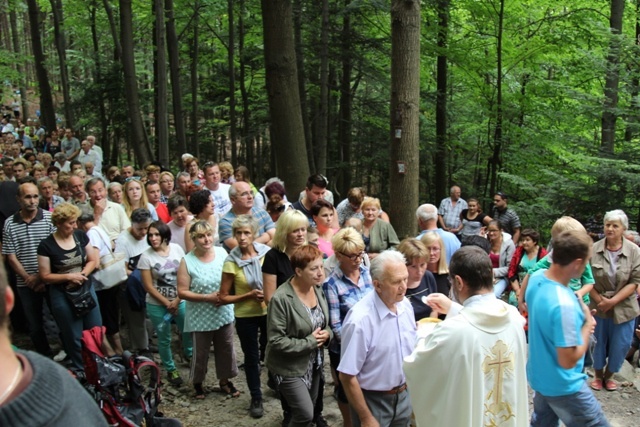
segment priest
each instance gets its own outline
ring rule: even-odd
[[[485,252],[474,246],[460,248],[452,257],[449,270],[453,296],[463,304],[454,303],[442,294],[431,294],[425,301],[436,311],[447,314],[446,319],[426,335],[418,329],[418,342],[411,356],[405,358],[404,367],[413,408],[418,426],[449,426],[464,427],[492,425],[523,427],[528,425],[528,400],[526,374],[526,342],[523,328],[524,320],[515,308],[496,298],[493,292],[493,278],[491,261]]]

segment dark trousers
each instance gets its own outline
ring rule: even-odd
[[[46,292],[36,292],[26,286],[19,286],[17,289],[28,325],[30,338],[35,348],[36,352],[47,357],[51,357],[52,353],[44,328],[43,313],[44,304],[46,300]]]
[[[237,318],[235,322],[238,336],[244,356],[244,368],[248,386],[252,399],[261,399],[262,397],[260,378],[260,355],[266,345],[266,315],[253,317]]]

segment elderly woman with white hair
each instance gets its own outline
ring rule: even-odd
[[[594,244],[591,263],[595,284],[590,294],[591,300],[590,308],[597,310],[595,335],[597,342],[594,353],[595,378],[591,384],[591,389],[598,390],[604,389],[612,391],[618,387],[612,376],[620,370],[626,354],[630,347],[634,328],[634,320],[640,314],[640,310],[635,295],[637,287],[640,282],[640,248],[625,238],[624,233],[628,228],[628,218],[622,210],[614,210],[606,213],[604,217],[604,227],[605,237]]]

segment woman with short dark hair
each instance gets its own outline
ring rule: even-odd
[[[183,334],[185,315],[185,303],[179,298],[177,288],[177,274],[180,263],[185,254],[180,246],[171,242],[171,231],[167,225],[161,221],[155,221],[148,227],[147,240],[150,247],[142,253],[137,266],[141,273],[142,282],[147,294],[146,301],[147,313],[156,330],[158,338],[158,348],[162,363],[168,374],[168,381],[174,385],[182,385],[182,380],[173,360],[171,345],[171,323],[174,318],[182,336],[182,345],[185,358],[191,360],[192,350],[192,340],[190,334]]]

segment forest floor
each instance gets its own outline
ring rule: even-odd
[[[232,380],[241,394],[238,398],[232,398],[220,393],[215,372],[214,355],[210,354],[208,376],[205,382],[206,398],[202,400],[195,400],[193,389],[188,383],[189,365],[181,361],[174,350],[174,358],[185,383],[180,387],[171,386],[166,381],[166,375],[163,370],[163,400],[159,408],[165,416],[179,419],[185,427],[203,427],[214,426],[219,427],[280,426],[282,421],[282,413],[279,401],[274,392],[266,386],[267,379],[266,368],[262,369],[264,416],[259,419],[252,419],[248,413],[250,397],[243,369],[239,369],[239,376]],[[626,361],[623,369],[616,377],[619,383],[619,391],[609,392],[604,390],[594,393],[603,407],[612,427],[638,427],[640,423],[640,368],[634,368]],[[333,396],[333,381],[330,374],[327,355],[325,362],[324,417],[330,426],[341,426],[341,417],[336,401]],[[29,338],[24,334],[15,333],[13,339],[17,347],[30,349]],[[236,336],[235,346],[238,364],[242,364],[243,356]],[[156,362],[161,363],[158,354],[154,354]],[[122,332],[126,340],[126,329]]]

